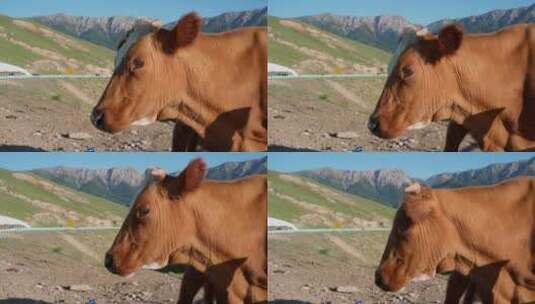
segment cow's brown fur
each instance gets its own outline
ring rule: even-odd
[[[429,34],[418,37],[415,42],[402,53],[387,81],[376,108],[370,119],[370,128],[374,134],[384,138],[398,137],[411,125],[449,119],[455,125],[448,131],[446,151],[457,150],[460,143],[467,133],[473,136],[484,151],[523,150],[535,148],[535,68],[535,24],[518,24],[491,34],[463,35],[462,29],[454,25],[445,26],[437,37]]]
[[[144,119],[145,123],[157,120],[177,120],[190,127],[200,138],[204,149],[215,151],[257,151],[266,149],[267,141],[267,36],[265,28],[255,27],[243,28],[219,34],[209,34],[200,32],[201,19],[193,12],[182,18],[172,30],[160,28],[149,34],[140,38],[130,49],[123,60],[117,67],[92,115],[94,124],[101,130],[114,133],[123,130],[134,122]],[[178,138],[174,138],[174,145],[177,150]]]
[[[155,264],[161,267],[170,264],[189,264],[202,274],[212,288],[218,303],[258,303],[267,300],[267,185],[265,176],[252,176],[229,182],[204,181],[205,164],[200,160],[195,160],[177,177],[167,176],[159,170],[154,172],[155,181],[146,186],[137,197],[106,257],[106,266],[110,271],[123,276],[133,274],[143,266]],[[198,282],[192,281],[190,286],[199,289]]]
[[[433,275],[439,273],[454,272],[469,279],[470,286],[460,284],[461,289],[451,286],[450,298],[455,298],[454,293],[474,292],[486,303],[522,303],[535,300],[535,243],[535,178],[518,177],[496,185],[481,187],[470,187],[455,189],[434,189],[422,187],[420,191],[406,194],[402,205],[396,215],[391,233],[379,267],[376,274],[376,282],[382,289],[396,291],[413,279],[423,274]]]

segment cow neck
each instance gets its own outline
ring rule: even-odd
[[[471,224],[469,224],[474,222],[473,218],[492,218],[484,214],[493,209],[484,206],[478,203],[478,199],[470,200],[462,199],[466,195],[463,190],[454,190],[450,189],[446,190],[435,190],[439,194],[438,201],[442,203],[440,207],[442,211],[453,225],[458,233],[458,241],[454,247],[453,251],[448,254],[448,258],[453,258],[456,264],[455,270],[467,276],[474,268],[483,266],[490,263],[496,262],[496,257],[492,254],[493,250],[492,245],[481,243],[477,236],[485,234],[484,232],[478,231],[483,228],[478,228]],[[469,208],[472,210],[478,210],[478,212],[466,212],[467,208],[467,202],[479,204],[479,208]],[[439,193],[446,193],[453,191],[454,196],[448,195],[441,197]],[[481,196],[481,193],[473,192],[471,195]]]
[[[206,87],[210,87],[209,82],[213,81],[205,70],[199,69],[199,67],[190,65],[193,61],[197,64],[202,63],[207,67],[217,66],[213,61],[211,54],[198,51],[184,50],[182,54],[178,55],[177,60],[181,61],[184,67],[184,71],[182,76],[186,81],[186,88],[184,94],[175,99],[173,106],[177,111],[177,118],[195,130],[201,137],[205,137],[206,129],[224,110],[216,103],[220,102],[210,97],[210,92],[207,93]],[[212,39],[218,39],[214,37],[204,34],[200,34],[194,43],[196,45],[189,47],[197,50],[201,50],[211,43]]]
[[[210,218],[210,214],[218,214],[225,208],[219,207],[219,210],[215,210],[218,206],[210,206],[207,204],[216,204],[213,198],[206,197],[199,192],[201,191],[196,191],[181,202],[188,205],[190,216],[193,221],[192,235],[194,236],[189,243],[184,246],[177,249],[177,253],[183,257],[187,263],[191,265],[199,271],[203,271],[212,266],[230,259],[229,255],[225,253],[217,242],[214,234],[220,225],[221,220],[216,218]],[[209,191],[205,186],[203,193]]]

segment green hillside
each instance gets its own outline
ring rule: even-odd
[[[0,15],[0,61],[20,66],[34,73],[54,72],[65,73],[87,72],[98,73],[109,72],[112,67],[114,52],[109,49],[60,33],[32,20],[12,18],[4,15]]]
[[[269,187],[268,210],[270,216],[288,221],[303,227],[380,227],[391,221],[395,212],[394,208],[387,207],[377,202],[343,192],[298,175],[268,172]]]
[[[268,48],[270,62],[288,66],[300,72],[319,72],[340,73],[369,71],[380,72],[387,64],[390,54],[380,49],[324,31],[305,23],[291,19],[283,19],[270,16],[268,20],[270,38]]]
[[[70,226],[97,225],[114,225],[119,223],[127,212],[127,208],[116,203],[91,195],[64,187],[32,174],[24,172],[13,172],[0,168],[0,215],[4,215],[22,220],[33,226],[47,226],[51,225]]]

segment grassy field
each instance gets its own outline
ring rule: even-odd
[[[24,178],[15,176],[13,172],[4,169],[0,169],[0,182],[7,189],[0,189],[2,196],[0,199],[0,213],[29,222],[32,225],[59,224],[52,222],[48,222],[46,218],[34,217],[37,213],[50,212],[61,218],[68,217],[65,213],[74,212],[77,216],[73,219],[66,219],[71,225],[86,224],[89,217],[97,219],[110,219],[116,221],[120,221],[126,214],[127,208],[119,204],[91,195],[64,187],[42,178],[31,174],[23,173]],[[58,208],[58,210],[51,210],[38,202],[42,202]]]
[[[301,64],[305,61],[310,60],[322,61],[325,66],[331,66],[334,71],[338,69],[341,73],[355,64],[371,67],[378,67],[386,64],[390,56],[390,54],[382,50],[319,29],[307,24],[291,19],[283,19],[270,16],[268,22],[271,37],[269,45],[269,61],[292,67],[296,69],[307,69]]]
[[[332,220],[334,226],[350,226],[355,225],[355,220],[382,223],[389,222],[396,210],[376,202],[354,195],[342,192],[329,186],[318,183],[310,179],[296,175],[291,175],[290,178],[277,172],[268,172],[268,179],[270,190],[269,207],[268,211],[270,216],[278,218],[295,223],[301,219],[312,214],[316,216],[322,217],[325,210],[340,218]],[[308,227],[306,220],[300,224]],[[311,226],[317,226],[316,223]]]
[[[27,79],[23,80],[18,80],[15,85],[9,85],[0,87],[0,100],[4,98],[13,100],[22,99],[26,102],[37,106],[41,103],[46,103],[50,105],[60,103],[68,106],[88,113],[97,102],[99,97],[102,93],[108,81],[107,79]]]
[[[91,65],[102,68],[111,68],[113,58],[114,54],[112,50],[60,33],[34,21],[23,19],[16,19],[4,15],[0,15],[0,61],[24,67],[29,69],[33,72],[62,72],[60,71],[52,71],[45,68],[40,68],[31,64],[39,60],[50,60],[66,68],[70,65],[65,61],[70,60],[78,65],[77,69],[85,69],[84,65]]]

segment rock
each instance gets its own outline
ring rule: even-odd
[[[358,134],[355,132],[347,131],[343,131],[345,132],[337,132],[329,134],[332,136],[330,137],[333,137],[343,139],[353,139],[358,138]]]
[[[66,136],[66,137],[71,139],[80,140],[90,139],[93,137],[89,134],[84,132],[74,132],[72,133],[68,133]]]
[[[14,120],[18,119],[18,117],[14,115],[9,115],[5,116],[6,119],[10,119]]]
[[[84,292],[91,291],[92,291],[92,287],[86,284],[74,284],[76,285],[65,286],[65,289],[72,291]]]
[[[359,291],[359,289],[357,287],[353,286],[338,286],[333,289],[333,291],[341,293],[355,293]]]

